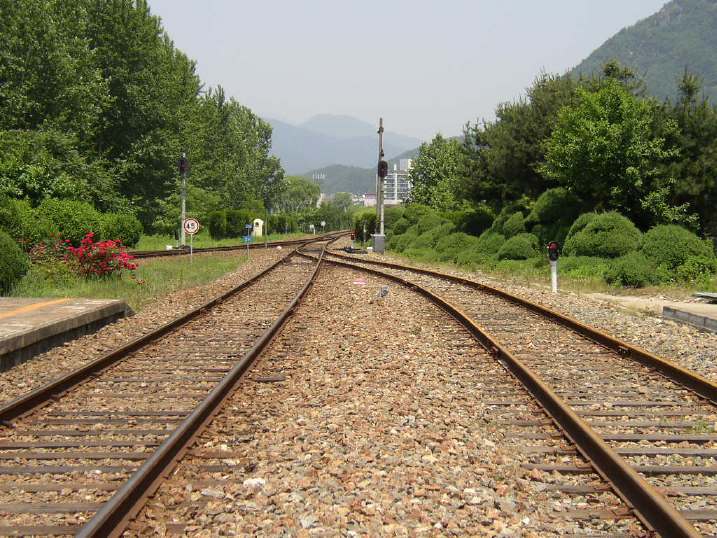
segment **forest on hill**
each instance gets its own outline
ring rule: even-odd
[[[574,69],[573,74],[593,75],[599,73],[606,62],[615,59],[632,69],[643,78],[648,93],[661,99],[679,97],[679,77],[687,70],[702,77],[704,94],[717,101],[717,3],[713,0],[672,0],[657,13],[621,31],[607,41]]]

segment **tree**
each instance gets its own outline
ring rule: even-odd
[[[546,143],[546,161],[539,169],[549,178],[564,186],[597,210],[615,209],[625,214],[644,227],[660,219],[659,215],[650,214],[650,209],[643,206],[646,195],[670,184],[660,173],[658,165],[677,154],[675,150],[666,146],[665,138],[654,135],[652,126],[655,106],[653,102],[636,98],[620,82],[608,78],[596,92],[579,87],[575,104],[564,108],[560,111],[555,129]],[[673,122],[665,122],[664,131],[674,131],[676,127]]]
[[[464,130],[464,143],[465,163],[463,192],[474,201],[486,201],[496,209],[504,204],[526,196],[536,198],[550,185],[544,176],[539,173],[538,167],[544,160],[544,141],[552,132],[560,109],[574,100],[577,83],[568,77],[541,74],[527,91],[526,98],[510,103],[502,103],[497,107],[495,122],[484,122],[468,123]]]
[[[460,142],[455,139],[447,139],[438,133],[429,144],[424,143],[420,146],[418,156],[413,162],[409,177],[412,185],[410,201],[440,209],[447,210],[454,209],[460,205],[460,177],[462,170],[462,162],[463,155]]]
[[[272,208],[281,212],[296,213],[315,208],[320,196],[320,186],[315,182],[301,176],[287,176],[285,179],[285,187],[279,195],[272,202]]]

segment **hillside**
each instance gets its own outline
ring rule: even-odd
[[[272,143],[272,154],[280,157],[283,168],[290,174],[303,174],[308,171],[338,163],[351,167],[372,167],[377,158],[377,142],[376,127],[357,119],[346,116],[318,115],[299,125],[295,125],[272,119],[266,120],[273,126]],[[394,155],[415,148],[420,144],[420,140],[391,132],[385,132],[384,145],[387,155]]]
[[[713,101],[717,101],[717,2],[713,0],[672,0],[657,13],[621,31],[607,41],[574,69],[573,73],[590,74],[599,72],[603,64],[613,58],[632,68],[645,79],[648,93],[660,98],[673,97],[677,94],[677,81],[686,68],[703,78],[705,92]]]
[[[324,174],[326,179],[320,182],[322,192],[326,193],[347,192],[351,192],[357,194],[361,194],[375,191],[375,185],[376,167],[357,167],[335,164],[306,172],[304,176],[308,178],[312,178],[314,174]],[[418,148],[414,148],[403,152],[388,161],[390,170],[401,159],[414,159],[418,154]]]

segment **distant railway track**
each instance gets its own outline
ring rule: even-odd
[[[709,477],[717,475],[717,432],[717,385],[672,363],[568,317],[505,292],[472,281],[432,271],[331,253],[326,262],[367,272],[407,286],[437,304],[458,321],[518,379],[570,443],[560,448],[525,447],[533,460],[526,468],[559,477],[544,487],[573,496],[596,494],[611,488],[625,503],[623,511],[592,509],[571,513],[569,517],[619,519],[635,514],[648,529],[667,537],[717,535],[717,485]],[[511,420],[504,425],[516,436],[529,442],[546,438],[544,433],[534,430],[547,424],[539,416],[529,420]],[[518,409],[524,406],[515,390],[496,387],[496,400],[490,403],[497,408]],[[576,484],[572,478],[596,472],[605,482]]]
[[[49,384],[11,402],[0,409],[0,535],[54,535],[105,536],[118,535],[192,443],[265,348],[279,332],[313,284],[322,262],[325,245],[314,248],[315,262],[295,256],[295,250],[253,278],[154,331]]]
[[[193,248],[193,254],[215,253],[228,252],[250,249],[273,248],[278,246],[287,247],[301,245],[322,239],[331,239],[345,234],[347,232],[330,232],[322,235],[301,239],[264,242],[260,243],[240,244],[228,246]],[[128,253],[137,259],[179,256],[189,255],[189,248],[183,249],[161,250],[133,251]]]

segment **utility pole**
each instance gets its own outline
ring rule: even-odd
[[[378,131],[379,139],[379,148],[377,172],[377,213],[378,233],[374,234],[374,252],[380,253],[384,253],[385,247],[384,224],[384,181],[388,173],[388,163],[384,160],[383,139],[383,134],[384,130],[382,117],[380,118]]]
[[[185,151],[183,152],[179,161],[179,170],[182,182],[181,187],[181,235],[180,246],[182,247],[186,246],[186,237],[184,227],[184,223],[186,219],[186,206],[188,162]]]

